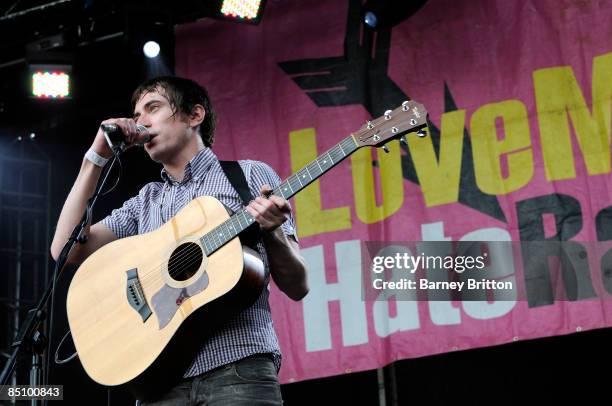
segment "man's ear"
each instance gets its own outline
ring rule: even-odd
[[[199,104],[196,104],[192,109],[191,113],[189,116],[189,124],[191,128],[196,127],[200,125],[203,121],[206,115],[205,110],[203,106]]]

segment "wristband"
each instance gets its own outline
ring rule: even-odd
[[[91,162],[95,165],[99,167],[104,167],[108,161],[109,159],[103,157],[96,153],[93,149],[89,149],[85,154],[85,158]]]

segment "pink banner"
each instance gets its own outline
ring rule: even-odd
[[[176,57],[177,74],[195,79],[208,88],[219,116],[215,152],[223,159],[258,159],[269,163],[284,179],[375,117],[397,106],[408,97],[426,105],[431,123],[427,138],[409,135],[407,148],[392,141],[389,154],[363,147],[297,196],[293,202],[302,252],[309,266],[310,293],[302,302],[293,302],[273,288],[271,306],[284,357],[280,380],[289,382],[381,367],[395,360],[612,326],[610,273],[597,258],[590,258],[592,293],[583,293],[567,302],[554,292],[552,299],[478,302],[442,301],[363,301],[361,294],[362,253],[364,241],[480,240],[485,241],[555,240],[592,241],[612,239],[612,211],[610,179],[610,123],[612,84],[612,3],[559,0],[457,2],[449,0],[430,0],[415,14],[395,28],[374,34],[364,29],[359,17],[361,1],[269,2],[259,26],[208,20],[178,27]],[[517,278],[530,282],[517,264]]]

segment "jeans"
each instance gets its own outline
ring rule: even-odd
[[[241,406],[263,406],[282,405],[282,397],[275,367],[272,361],[268,356],[259,354],[243,359],[181,382],[159,399],[152,402],[141,402],[140,405],[153,406],[216,406],[234,405]]]

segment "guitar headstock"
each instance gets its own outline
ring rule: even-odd
[[[401,138],[405,133],[421,129],[427,125],[427,112],[422,104],[414,101],[404,101],[401,106],[393,110],[387,110],[383,116],[369,121],[356,132],[353,134],[355,139],[359,146],[373,146],[386,148],[385,144],[391,140]],[[425,136],[425,132],[419,131],[419,136]]]

